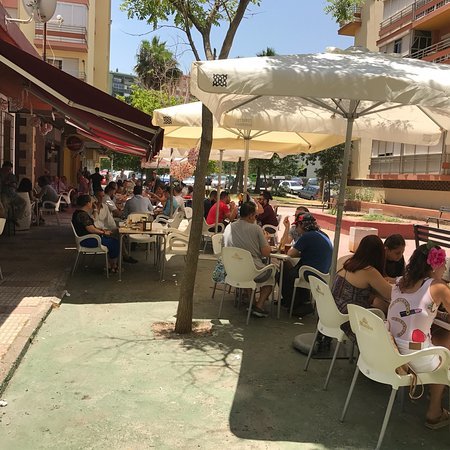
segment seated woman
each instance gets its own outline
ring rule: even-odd
[[[96,234],[101,236],[101,243],[108,248],[109,269],[114,273],[118,272],[117,260],[119,255],[119,242],[115,239],[111,237],[112,232],[111,231],[98,228],[94,225],[94,221],[90,214],[92,213],[93,207],[93,198],[89,195],[80,195],[77,200],[77,208],[74,212],[72,218],[72,223],[78,236],[84,236],[88,234]],[[83,241],[83,246],[90,247],[97,247],[97,242],[95,239],[91,238]]]
[[[436,315],[442,320],[449,322],[450,302],[450,289],[442,280],[442,276],[445,270],[445,250],[430,242],[420,246],[415,250],[406,267],[404,276],[398,280],[392,291],[392,297],[388,312],[387,325],[401,354],[408,354],[418,350],[436,346],[443,346],[450,349],[450,332],[439,327],[431,333],[431,328]],[[425,426],[431,429],[437,429],[449,425],[450,419],[449,412],[442,408],[441,403],[445,385],[430,385],[430,400],[426,416]],[[410,363],[411,368],[418,372],[426,372],[435,370],[440,364],[440,357],[431,355]],[[444,307],[447,312],[437,311],[440,306]]]
[[[387,278],[390,282],[394,283],[396,278],[402,276],[404,272],[405,268],[405,261],[403,256],[405,249],[406,244],[404,239],[402,235],[398,234],[392,234],[386,238],[384,242],[386,259],[385,266],[385,273]]]
[[[372,305],[373,299],[376,294],[380,297],[390,299],[391,297],[392,286],[384,279],[385,251],[383,243],[379,237],[375,235],[369,235],[362,239],[354,255],[344,262],[342,269],[338,270],[335,277],[332,288],[333,297],[340,312],[346,314],[348,313],[347,304],[355,304],[369,309]],[[350,328],[349,321],[341,327],[350,338],[354,340],[354,335]]]
[[[330,269],[333,249],[332,243],[326,234],[320,230],[316,220],[310,213],[306,213],[297,217],[295,224],[296,230],[300,236],[293,247],[288,251],[288,256],[295,258],[300,258],[299,262],[293,267],[284,271],[283,275],[282,296],[282,304],[288,308],[291,304],[295,279],[298,278],[298,272],[300,267],[305,265],[313,267],[323,273],[328,273]],[[304,316],[313,312],[313,307],[309,300],[310,291],[307,289],[297,289],[294,307],[294,314]],[[306,277],[309,273],[305,273]]]

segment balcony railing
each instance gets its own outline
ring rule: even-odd
[[[406,7],[400,11],[394,14],[382,22],[381,21],[379,35],[382,36],[387,28],[398,23],[402,25],[402,26],[413,22],[422,18],[432,13],[438,9],[445,6],[450,3],[450,0],[419,0],[414,3]]]
[[[447,38],[437,43],[420,50],[413,53],[409,55],[409,57],[418,59],[422,59],[427,56],[438,52],[448,48],[450,47],[450,38]]]
[[[47,35],[46,40],[56,42],[74,43],[87,45],[88,42],[87,37],[87,31],[86,27],[78,26],[51,24],[53,23],[47,23]],[[35,39],[43,39],[43,35],[44,25],[40,23],[35,23]]]
[[[349,20],[339,22],[339,23],[340,29],[348,24],[355,22],[361,22],[361,7],[355,7],[357,6],[353,7],[353,14],[351,19]]]

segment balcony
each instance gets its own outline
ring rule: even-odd
[[[62,25],[47,23],[47,30],[46,37],[47,43],[56,49],[63,50],[81,51],[86,52],[88,47],[87,31],[86,27],[78,26]],[[40,23],[35,23],[35,45],[42,48],[44,35],[44,25]]]
[[[412,58],[420,59],[431,62],[443,62],[450,59],[450,37],[437,43],[415,52],[408,56]]]
[[[349,21],[339,23],[340,29],[339,27],[338,34],[340,35],[351,36],[355,36],[356,32],[361,26],[361,7],[353,7],[353,18]]]
[[[425,30],[434,30],[439,29],[447,25],[450,21],[450,0],[419,0],[414,3],[406,7],[383,21],[380,25],[379,35],[381,40],[408,26],[418,29]]]
[[[419,28],[422,30],[438,30],[448,26],[450,19],[450,0],[420,0],[415,3],[415,14],[413,28]]]

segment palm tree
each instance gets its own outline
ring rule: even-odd
[[[268,47],[264,50],[263,50],[259,53],[257,53],[258,58],[259,57],[268,56],[276,56],[276,52],[274,48]]]
[[[171,52],[166,47],[166,42],[160,42],[159,37],[155,36],[151,42],[144,40],[141,43],[137,56],[137,63],[134,68],[142,85],[148,89],[169,91],[171,86],[181,77],[182,73],[178,67],[178,63]]]

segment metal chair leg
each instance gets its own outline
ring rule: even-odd
[[[340,421],[343,422],[345,417],[350,400],[356,383],[359,373],[359,367],[357,366],[355,371],[354,374],[351,384],[346,400],[343,411],[341,416]]]
[[[218,283],[214,282],[213,290],[212,293],[212,297],[210,298],[214,298],[217,285],[217,284]],[[224,288],[225,290],[225,285]]]
[[[307,359],[305,364],[304,371],[307,371],[309,364],[317,338],[318,337],[319,329],[317,328],[315,333],[313,342],[309,351]]]
[[[109,277],[109,273],[108,258],[108,253],[105,254],[106,266],[106,275],[108,279]]]
[[[396,389],[392,388],[391,394],[389,400],[385,415],[383,422],[382,428],[380,433],[376,448],[376,450],[380,449],[385,433],[390,417],[392,409],[393,404],[397,393]]]
[[[296,291],[297,287],[295,286],[294,288],[292,297],[291,302],[290,308],[289,317],[292,317],[294,304],[296,295]]]
[[[338,341],[336,346],[332,361],[330,365],[325,384],[323,389],[326,390],[328,386],[328,385],[332,370],[334,366],[339,349],[341,343],[342,342]]]
[[[220,304],[219,309],[218,318],[220,319],[221,314],[222,310],[223,303],[225,295],[226,290],[224,285],[223,293]]]
[[[252,289],[252,293],[248,310],[246,324],[247,326],[249,323],[249,321],[252,309],[253,303],[255,297],[256,289]]]
[[[77,252],[76,260],[75,261],[72,271],[71,275],[73,275],[75,272],[78,262],[80,254],[81,253]]]

